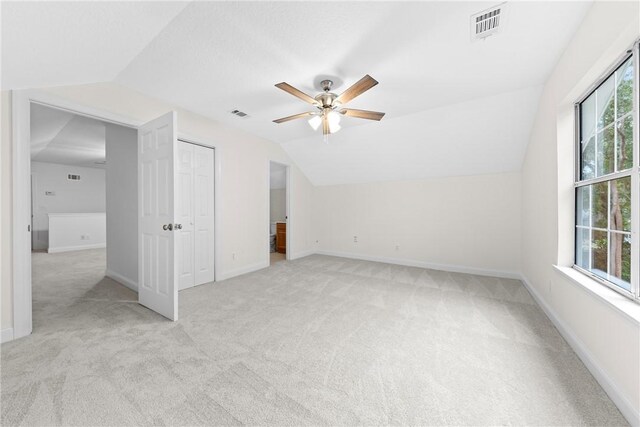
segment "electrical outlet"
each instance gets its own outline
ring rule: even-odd
[[[400,249],[400,245],[396,245],[395,248],[396,252],[397,251]]]
[[[354,243],[358,243],[358,238],[357,236],[353,236],[353,239]]]
[[[236,260],[236,253],[232,253],[232,259],[235,260]]]

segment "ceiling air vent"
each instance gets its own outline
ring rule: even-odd
[[[248,114],[239,110],[236,109],[231,111],[231,114],[233,114],[237,116],[242,118],[247,117],[248,117]]]
[[[502,3],[494,7],[485,10],[471,16],[471,37],[472,41],[483,39],[491,35],[498,33],[504,27],[505,15],[505,8],[506,4]]]
[[[81,179],[80,175],[74,174],[68,174],[68,180],[79,181]]]

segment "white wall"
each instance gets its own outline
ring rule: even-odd
[[[541,99],[522,171],[522,225],[523,244],[522,271],[529,285],[549,311],[554,315],[574,341],[574,347],[587,363],[590,359],[601,373],[598,378],[628,419],[640,424],[640,324],[554,269],[552,265],[571,266],[573,258],[573,147],[573,103],[640,35],[640,11],[638,2],[595,2],[587,16],[546,83]]]
[[[285,221],[286,211],[286,189],[270,189],[270,222]]]
[[[312,223],[312,201],[314,188],[278,144],[232,128],[165,102],[157,100],[112,83],[103,83],[42,89],[48,95],[144,122],[151,120],[171,110],[178,111],[178,130],[191,138],[214,144],[216,148],[216,156],[222,166],[217,175],[220,193],[218,211],[220,226],[216,233],[220,250],[220,264],[215,267],[218,280],[269,266],[268,237],[265,229],[269,214],[269,195],[267,191],[269,180],[268,166],[270,161],[291,165],[290,214],[288,231],[291,235],[290,256],[295,258],[312,253],[315,233]],[[3,273],[2,290],[3,302],[2,329],[12,327],[12,300],[4,296],[11,293],[11,265],[3,254]],[[2,109],[2,140],[3,156],[12,143],[11,132],[11,117],[6,108]],[[11,191],[2,191],[2,221],[12,212]],[[12,171],[10,163],[6,168],[3,160],[3,187],[12,188]],[[10,106],[10,94],[2,91],[2,106]],[[3,236],[10,236],[12,226],[10,222],[2,227]]]
[[[224,126],[212,120],[112,83],[86,85],[50,88],[45,90],[49,94],[144,122],[155,118],[171,110],[178,111],[178,131],[194,139],[199,139],[216,145],[216,158],[222,166],[218,176],[220,195],[218,215],[221,223],[216,235],[221,248],[220,265],[216,266],[218,280],[227,277],[269,265],[268,252],[268,235],[265,231],[265,224],[269,217],[269,195],[265,190],[269,183],[268,162],[273,161],[290,165],[291,161],[279,145],[236,129]],[[298,168],[292,164],[291,169],[291,217],[288,231],[292,233],[291,254],[293,258],[307,253],[312,249],[313,229],[310,225],[310,198],[314,188]]]
[[[138,266],[137,262],[138,252],[138,242],[137,155],[137,130],[107,123],[105,132],[106,148],[106,217],[107,239],[107,275],[120,282],[132,288],[137,289]]]
[[[104,248],[106,244],[106,221],[105,212],[99,213],[52,213],[48,215],[49,223],[49,240],[48,253],[64,252],[87,249]]]
[[[33,233],[35,249],[48,249],[49,241],[48,233],[49,229],[48,213],[88,213],[105,212],[105,173],[103,169],[63,165],[50,163],[31,162],[31,171],[34,187],[32,194],[33,200]],[[77,174],[81,176],[81,181],[67,180],[67,174]],[[55,195],[46,195],[45,192],[53,192]],[[81,230],[83,234],[87,234]]]
[[[13,335],[12,330],[13,323],[12,286],[12,219],[12,152],[11,139],[12,135],[11,116],[11,94],[4,91],[1,94],[0,112],[1,116],[0,163],[0,283],[1,287],[0,328],[2,332],[2,339],[12,339]]]
[[[520,178],[518,173],[376,183],[316,187],[316,208],[319,240],[318,247],[323,252],[396,262],[410,265],[516,276],[519,269],[520,231]]]

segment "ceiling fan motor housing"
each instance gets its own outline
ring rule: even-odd
[[[319,107],[324,108],[332,108],[336,106],[335,104],[334,106],[334,101],[337,97],[337,95],[333,93],[329,92],[325,92],[320,94],[315,97],[316,101],[320,104]]]

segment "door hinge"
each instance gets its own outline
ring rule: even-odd
[[[29,232],[31,232],[31,227],[32,226],[28,225],[27,230]]]

